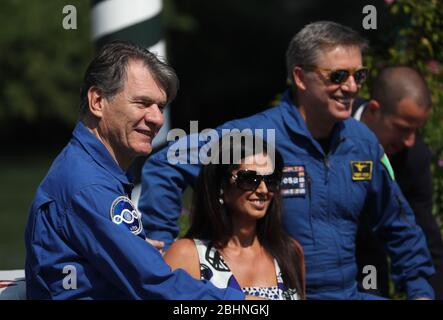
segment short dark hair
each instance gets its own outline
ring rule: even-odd
[[[430,108],[432,104],[430,91],[423,76],[416,70],[407,66],[390,66],[382,69],[379,74],[373,82],[371,89],[371,99],[377,100],[381,106],[380,110],[384,114],[395,114],[398,103],[405,98],[410,98],[414,100],[419,107],[426,110]]]
[[[351,28],[332,21],[318,21],[307,25],[294,36],[290,42],[286,54],[287,79],[293,84],[292,73],[295,66],[300,65],[316,65],[318,62],[318,53],[329,47],[334,47],[339,45],[348,46],[355,46],[362,50],[364,50],[368,45],[367,41]]]
[[[131,42],[118,40],[104,45],[99,51],[86,70],[80,94],[80,116],[84,115],[88,109],[88,100],[87,96],[88,90],[92,87],[99,89],[104,96],[109,99],[122,90],[124,85],[124,80],[126,76],[127,67],[129,60],[139,60],[143,62],[146,67],[151,73],[154,79],[161,88],[165,91],[167,98],[167,103],[171,102],[175,97],[177,93],[179,85],[179,80],[173,68],[166,63],[160,60],[156,55],[145,48]]]
[[[231,159],[233,154],[241,154],[242,159],[252,155],[263,153],[267,155],[274,153],[275,157],[273,163],[275,172],[281,177],[283,169],[283,159],[276,149],[258,136],[253,135],[251,145],[245,142],[249,140],[245,137],[240,140],[233,136],[241,133],[231,133],[231,143],[227,143],[226,135],[214,143],[219,143],[219,153],[214,157],[218,157],[218,161],[213,161],[202,167],[195,189],[191,217],[191,224],[185,238],[208,240],[218,249],[225,247],[233,232],[232,222],[229,211],[219,202],[220,190],[226,186],[233,171],[241,165],[232,161],[227,164],[223,163],[223,154],[228,151]],[[265,216],[257,221],[257,236],[260,243],[277,261],[280,267],[285,285],[296,290],[302,299],[305,298],[304,282],[301,262],[303,258],[301,252],[294,248],[294,242],[282,227],[282,200],[280,192],[276,192]],[[263,147],[256,148],[250,146],[256,146],[256,142]],[[235,144],[234,141],[242,141]]]

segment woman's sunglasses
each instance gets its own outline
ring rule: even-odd
[[[256,171],[252,170],[248,170],[239,170],[236,174],[232,174],[233,179],[239,189],[246,191],[255,191],[259,186],[262,180],[264,181],[269,192],[276,192],[280,190],[281,178],[275,171],[273,174],[265,175],[259,175]]]
[[[335,84],[341,84],[347,81],[350,76],[353,76],[357,85],[362,85],[368,77],[368,68],[364,67],[356,69],[355,68],[349,69],[334,69],[320,68],[312,65],[304,66],[305,67],[321,73],[321,74],[325,73],[328,80]]]

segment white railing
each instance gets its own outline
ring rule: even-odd
[[[8,270],[4,271],[0,271],[0,300],[26,300],[26,289],[25,274],[24,270]]]

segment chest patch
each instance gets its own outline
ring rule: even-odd
[[[350,164],[351,166],[352,180],[356,181],[367,180],[371,180],[372,178],[372,172],[373,162],[371,161],[351,161]]]
[[[111,220],[116,224],[122,227],[129,229],[134,235],[138,235],[142,230],[142,222],[141,215],[135,208],[131,200],[126,196],[120,196],[114,200],[111,206],[110,213]]]
[[[301,165],[295,166],[287,166],[283,168],[283,177],[282,181],[281,190],[283,196],[295,196],[304,197],[306,194],[306,177],[305,166]]]

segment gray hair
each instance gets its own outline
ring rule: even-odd
[[[82,116],[88,111],[88,100],[87,96],[88,90],[92,87],[96,87],[108,100],[123,89],[126,76],[127,67],[129,60],[138,60],[142,61],[153,77],[157,84],[165,91],[167,98],[167,103],[171,102],[176,96],[179,85],[179,80],[173,68],[166,63],[162,61],[154,54],[148,50],[136,44],[130,42],[117,40],[109,43],[103,46],[90,64],[86,71],[80,93],[80,116]]]
[[[287,79],[293,84],[293,80],[292,75],[294,67],[298,65],[316,65],[319,53],[326,48],[340,45],[347,46],[356,46],[363,50],[368,46],[367,41],[363,38],[354,30],[346,26],[330,21],[319,21],[307,25],[293,37],[289,44],[286,54]]]

